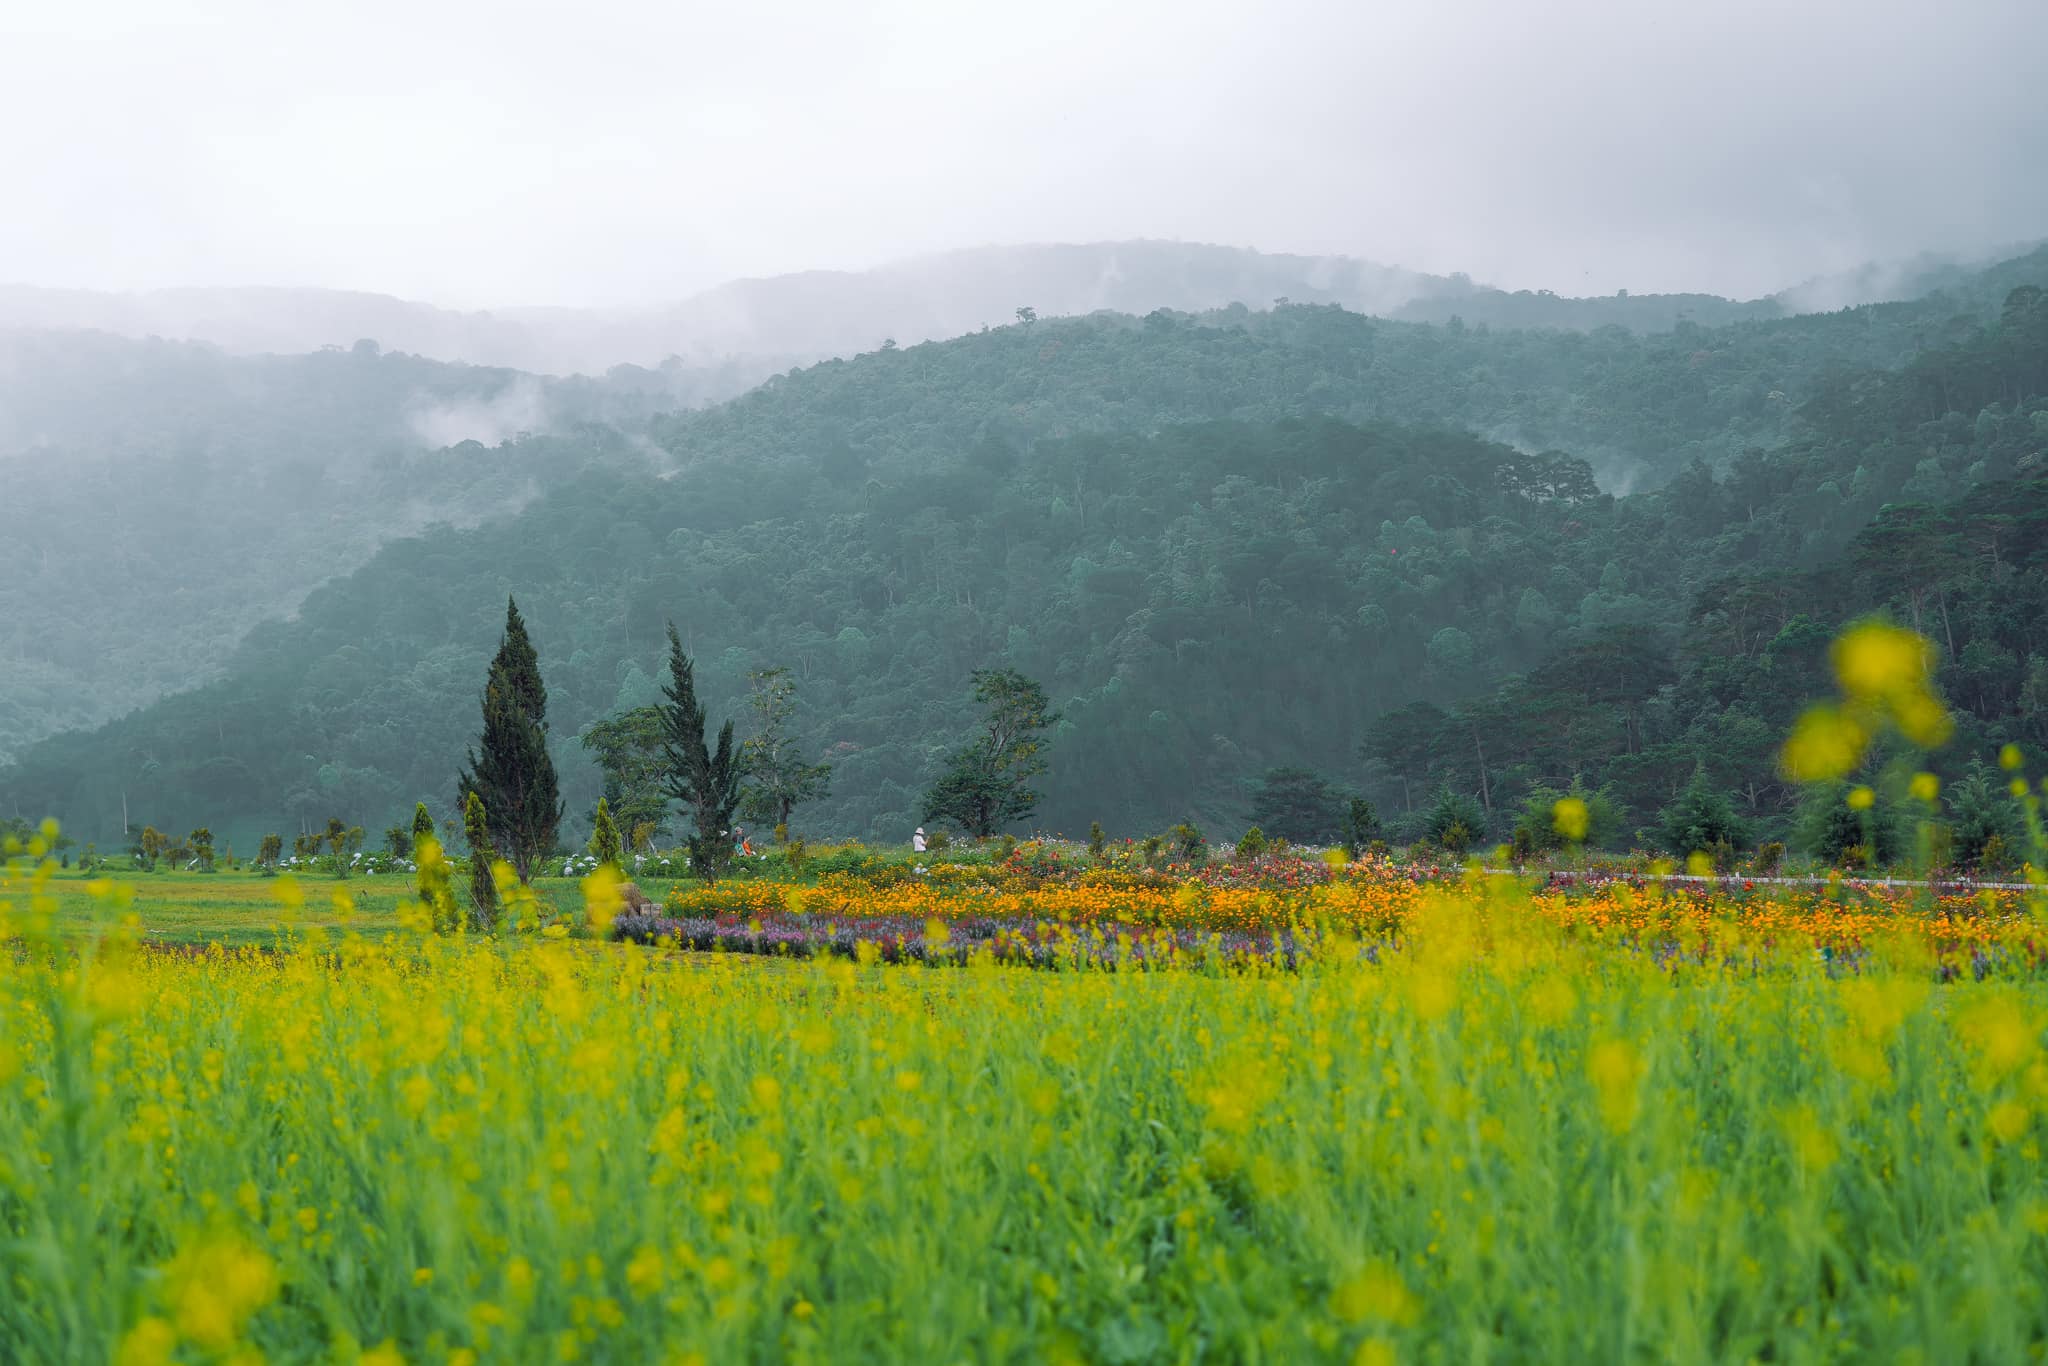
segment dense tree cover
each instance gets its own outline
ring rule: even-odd
[[[2018,292],[1984,324],[1935,324],[1909,307],[1701,330],[1674,364],[1668,338],[1557,337],[1390,325],[1307,307],[1244,318],[1051,321],[812,369],[723,408],[655,424],[681,466],[666,480],[626,472],[562,438],[512,448],[584,469],[508,522],[403,540],[243,644],[222,680],[99,730],[40,744],[0,785],[23,810],[52,811],[106,841],[130,818],[248,831],[279,818],[380,820],[440,791],[493,630],[490,604],[515,587],[536,627],[561,737],[654,702],[665,620],[681,625],[709,713],[743,715],[749,673],[783,665],[804,691],[794,739],[834,770],[831,796],[800,816],[817,830],[900,838],[918,821],[921,796],[975,724],[966,682],[977,668],[1012,668],[1041,681],[1061,718],[1038,819],[1050,828],[1150,831],[1190,817],[1223,830],[1245,821],[1250,778],[1271,767],[1310,767],[1375,799],[1397,833],[1411,833],[1447,781],[1501,839],[1530,788],[1610,787],[1630,829],[1653,824],[1699,761],[1765,830],[1791,814],[1770,758],[1787,708],[1821,688],[1824,639],[1839,620],[1878,607],[1953,633],[1951,698],[1974,709],[1969,738],[2028,733],[2038,546],[2025,530],[2044,433],[2040,296]],[[1670,454],[1740,447],[1722,469],[1700,458],[1653,492],[1610,498],[1577,456],[1523,451],[1445,429],[1286,415],[1367,394],[1414,405],[1483,389],[1468,365],[1534,356],[1524,408]],[[1737,392],[1803,375],[1805,402],[1765,403],[1768,449],[1744,447]],[[556,740],[571,811],[587,814],[600,792],[596,769]],[[1588,356],[1612,362],[1591,405]],[[1664,448],[1646,423],[1691,435]]]
[[[1734,322],[1777,319],[1794,313],[1775,297],[1742,302],[1701,294],[1631,294],[1625,290],[1608,297],[1563,297],[1550,290],[1509,291],[1475,287],[1462,292],[1445,290],[1400,306],[1391,316],[1404,321],[1448,322],[1455,318],[1465,324],[1524,329],[1536,328],[1586,330],[1615,325],[1636,332],[1667,331],[1685,323],[1714,328]]]
[[[1901,366],[1925,348],[1960,339],[1997,314],[1998,302],[1967,293],[1708,329],[1687,320],[1670,332],[1640,336],[1615,325],[1584,332],[1388,322],[1330,307],[1287,305],[1260,313],[1239,306],[1203,314],[1099,315],[990,330],[960,339],[829,362],[781,376],[730,404],[655,420],[651,433],[682,460],[730,466],[736,500],[760,462],[805,462],[848,495],[903,479],[999,464],[1036,440],[1088,432],[1148,432],[1163,424],[1210,420],[1269,421],[1312,414],[1464,428],[1529,449],[1563,448],[1587,460],[1610,488],[1656,483],[1698,460],[1718,467],[1750,446],[1776,444],[1802,431],[1799,408],[1823,381]],[[2048,250],[2000,272],[2048,282]]]
[[[1939,681],[1959,720],[1959,733],[1935,767],[1950,774],[2007,742],[2048,749],[2048,400],[2048,306],[2039,290],[2016,290],[1998,323],[1895,372],[1846,379],[1809,403],[1812,435],[1779,452],[1745,454],[1723,478],[1697,469],[1623,510],[1655,518],[1665,554],[1688,566],[1678,584],[1644,574],[1644,611],[1633,622],[1567,631],[1538,667],[1506,676],[1492,692],[1444,709],[1424,701],[1379,717],[1363,746],[1380,791],[1403,803],[1446,775],[1473,789],[1491,811],[1492,793],[1581,776],[1613,785],[1639,822],[1670,800],[1672,779],[1700,764],[1715,788],[1735,793],[1739,816],[1779,835],[1792,832],[1801,794],[1777,770],[1777,747],[1802,705],[1828,688],[1827,645],[1846,622],[1879,611],[1930,636],[1940,653]],[[1801,833],[1806,845],[1840,852],[1840,835],[1810,817]],[[1891,757],[1879,752],[1865,777],[1876,781]],[[1944,407],[1957,400],[1973,406],[1968,417]]]
[[[1055,766],[1044,785],[1046,818],[1081,829],[1096,816],[1125,831],[1190,817],[1236,820],[1245,777],[1275,763],[1346,753],[1376,706],[1424,687],[1477,686],[1438,637],[1447,626],[1491,647],[1503,580],[1527,580],[1559,547],[1580,546],[1575,581],[1598,579],[1597,525],[1613,518],[1576,461],[1523,454],[1460,434],[1318,422],[1208,424],[1154,435],[1044,443],[1000,472],[905,482],[871,499],[845,499],[803,465],[764,468],[755,483],[763,503],[794,502],[800,513],[732,526],[716,498],[725,471],[697,465],[664,482],[593,472],[506,524],[398,542],[357,574],[311,594],[296,621],[260,627],[237,653],[226,679],[87,734],[45,741],[5,785],[27,805],[118,832],[123,792],[136,813],[190,807],[215,823],[323,820],[327,811],[402,813],[422,799],[446,813],[445,773],[474,725],[474,684],[499,628],[487,606],[514,584],[540,648],[569,808],[581,817],[600,795],[594,768],[558,737],[654,701],[667,615],[690,629],[696,688],[711,715],[741,716],[750,671],[786,664],[807,701],[794,730],[804,752],[834,766],[833,795],[805,817],[819,828],[899,836],[918,822],[920,794],[974,724],[968,679],[976,668],[1012,667],[1046,683],[1076,762]],[[1529,635],[1508,642],[1533,662],[1544,642]]]
[[[1304,844],[1332,845],[1345,840],[1350,799],[1336,789],[1328,778],[1307,768],[1279,767],[1264,772],[1252,793],[1249,820],[1266,835]],[[1350,832],[1349,843],[1356,844],[1362,831]]]
[[[1390,316],[1407,321],[1448,322],[1451,318],[1498,327],[1590,330],[1614,325],[1640,332],[1667,331],[1688,323],[1710,328],[1736,322],[1776,319],[1883,299],[1909,300],[1941,295],[1928,316],[1942,309],[1973,314],[2000,302],[2010,290],[2039,277],[2040,252],[1985,268],[1928,260],[1892,266],[1873,265],[1841,275],[1813,280],[1763,299],[1740,301],[1702,294],[1633,294],[1625,289],[1609,297],[1567,297],[1550,290],[1508,291],[1476,285],[1457,276],[1394,309]]]

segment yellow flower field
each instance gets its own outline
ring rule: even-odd
[[[51,939],[37,926],[34,875],[20,871],[3,901],[12,942],[0,958],[0,1358],[25,1361],[1300,1360],[2030,1359],[2048,1346],[2047,979],[2027,953],[2040,909],[2019,902],[1972,915],[1996,950],[1945,973],[1943,940],[1903,914],[1859,910],[1852,948],[1819,952],[1846,927],[1804,903],[1526,891],[1507,878],[1420,886],[1361,879],[1278,896],[1296,922],[1322,906],[1316,942],[1296,959],[1168,960],[1142,973],[1004,968],[983,948],[958,967],[877,965],[867,954],[788,961],[539,936],[496,941],[310,928],[277,947],[171,952],[137,946],[109,909],[97,934]],[[891,907],[937,920],[957,891]]]

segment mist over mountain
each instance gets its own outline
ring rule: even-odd
[[[690,368],[736,367],[729,393],[791,364],[873,350],[891,338],[905,345],[1010,322],[1022,306],[1047,316],[1110,310],[1140,314],[1161,308],[1193,312],[1240,302],[1264,308],[1277,296],[1382,314],[1453,281],[1346,258],[1272,255],[1226,247],[1151,241],[1074,245],[988,247],[932,254],[863,271],[813,271],[726,283],[679,302],[624,309],[509,306],[486,312],[454,311],[376,294],[308,289],[175,289],[126,294],[0,286],[0,326],[98,329],[136,337],[155,335],[206,341],[238,353],[309,351],[370,337],[387,348],[435,358],[557,374],[603,372],[621,363],[653,367],[674,357]]]
[[[518,510],[548,484],[575,472],[528,435],[637,422],[681,402],[657,372],[618,372],[606,381],[549,379],[500,368],[455,365],[363,347],[299,355],[236,356],[202,343],[126,339],[105,333],[0,331],[0,482],[6,564],[0,575],[0,760],[22,742],[67,726],[89,725],[215,674],[227,649],[260,620],[289,613],[319,582],[360,565],[385,543],[437,523],[465,525]],[[648,458],[620,448],[604,457],[627,465]]]
[[[1576,299],[1550,291],[1502,291],[1459,276],[1440,276],[1339,256],[1305,256],[1178,242],[1131,241],[1072,245],[995,246],[930,254],[863,271],[814,271],[729,282],[679,302],[624,309],[515,306],[464,312],[372,293],[295,288],[177,289],[124,293],[0,286],[0,328],[92,329],[124,336],[198,340],[238,354],[301,353],[373,339],[387,351],[543,374],[602,374],[621,364],[661,369],[668,395],[681,405],[718,401],[796,364],[953,336],[1011,322],[1022,307],[1043,316],[1209,310],[1236,304],[1263,310],[1281,299],[1409,320],[1580,329],[1617,325],[1640,331],[1667,330],[1682,321],[1710,325],[1918,297],[1971,277],[1961,260],[1934,256],[1815,280],[1761,300],[1735,301],[1704,294],[1641,294]]]

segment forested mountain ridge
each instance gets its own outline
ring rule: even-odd
[[[1911,302],[1708,328],[1685,322],[1668,334],[1640,335],[1612,326],[1589,333],[1389,322],[1330,307],[1287,305],[1263,312],[1236,307],[1203,314],[1101,315],[993,329],[945,343],[887,350],[796,370],[717,408],[657,418],[649,433],[683,461],[817,460],[826,476],[857,483],[872,472],[894,477],[957,459],[971,449],[1095,431],[1147,431],[1168,423],[1222,419],[1261,421],[1312,414],[1458,427],[1529,449],[1562,448],[1588,459],[1609,487],[1654,483],[1699,460],[1720,466],[1748,447],[1776,445],[1800,432],[1801,407],[1825,380],[1901,367],[1925,349],[1956,341],[1997,316],[1999,304],[1975,289]],[[2048,249],[1996,269],[1999,275],[2048,283]]]
[[[278,452],[336,457],[378,453],[393,446],[448,445],[471,439],[493,445],[521,434],[589,421],[625,422],[705,401],[684,373],[625,369],[605,378],[550,378],[507,368],[444,362],[381,347],[373,341],[297,354],[236,355],[211,344],[155,338],[135,340],[102,331],[0,328],[0,459],[38,450],[97,459],[130,453],[161,456],[201,445],[255,468]]]
[[[507,523],[407,540],[307,600],[297,621],[260,627],[218,682],[100,730],[46,741],[0,780],[9,800],[105,836],[120,812],[235,830],[338,813],[373,828],[421,798],[443,814],[503,596],[516,591],[539,646],[571,811],[587,810],[597,784],[572,735],[614,710],[651,701],[665,621],[685,630],[713,716],[738,715],[747,669],[779,662],[797,671],[805,745],[835,766],[832,798],[799,816],[806,829],[896,837],[935,761],[967,726],[966,674],[1000,662],[1042,679],[1063,713],[1043,820],[1141,831],[1192,816],[1222,830],[1243,817],[1247,781],[1269,765],[1307,764],[1364,787],[1396,810],[1446,778],[1484,794],[1497,819],[1530,782],[1611,781],[1640,821],[1710,753],[1737,764],[1761,818],[1784,820],[1784,794],[1771,792],[1775,713],[1735,706],[1676,628],[1711,618],[1735,574],[1820,572],[1839,592],[1806,587],[1816,641],[1856,612],[1898,605],[1889,581],[1829,570],[1902,515],[1885,505],[1965,497],[1963,520],[2034,497],[2048,428],[2048,306],[2023,288],[1995,320],[1894,370],[1829,373],[1786,426],[1794,439],[1715,471],[1702,460],[1649,494],[1610,498],[1575,456],[1533,454],[1440,429],[1285,416],[1141,427],[1135,432],[1032,438],[1061,404],[1114,408],[1113,379],[1237,403],[1217,373],[1176,365],[1254,334],[1170,318],[1043,325],[931,347],[803,372],[730,409],[656,424],[682,460],[671,478],[636,477],[584,452],[587,472]],[[2039,644],[2023,630],[1990,627],[1987,685],[1950,684],[1974,739],[2020,738]],[[1054,386],[1000,363],[1023,338],[1027,359],[1150,340],[1160,362]],[[2032,559],[2007,553],[1985,596],[1937,574],[1913,591],[1958,604],[2010,600]],[[995,428],[964,441],[941,403],[915,397],[960,365],[955,397]],[[1786,324],[1750,324],[1726,343],[1737,355],[1769,355]],[[525,459],[570,462],[587,439],[542,438]],[[1966,625],[1944,670],[1987,668]],[[1342,313],[1286,309],[1278,324],[1347,324]],[[1289,358],[1237,387],[1252,399]],[[836,441],[803,440],[805,413]],[[1441,347],[1463,344],[1451,329],[1424,330]]]
[[[0,757],[54,730],[85,725],[213,676],[250,623],[289,610],[310,586],[358,565],[382,543],[436,520],[464,523],[509,510],[563,481],[590,460],[713,464],[699,491],[741,521],[786,514],[781,482],[758,479],[766,463],[794,460],[850,498],[876,479],[950,483],[963,510],[974,505],[985,465],[1042,439],[1223,418],[1261,423],[1317,414],[1467,428],[1529,449],[1562,448],[1587,457],[1610,489],[1656,482],[1695,458],[1719,465],[1750,445],[1774,445],[1798,431],[1800,406],[1829,376],[1893,366],[1970,322],[1980,283],[1938,299],[1712,329],[1687,322],[1668,334],[1546,332],[1382,322],[1323,305],[1046,320],[794,370],[730,405],[652,419],[697,397],[697,371],[618,368],[600,380],[548,380],[501,369],[445,365],[364,345],[302,356],[235,357],[210,347],[86,334],[0,334],[0,459],[16,468],[16,573],[0,586]],[[522,431],[568,430],[600,421],[632,434],[553,445],[512,441]],[[2040,254],[1998,270],[2048,274]]]

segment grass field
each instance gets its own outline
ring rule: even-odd
[[[384,874],[337,879],[329,875],[270,877],[246,871],[73,872],[63,869],[46,881],[58,932],[71,936],[89,934],[94,927],[132,914],[140,943],[166,945],[270,945],[284,932],[314,929],[376,937],[399,929],[398,908],[416,894],[411,875]],[[574,879],[542,879],[535,890],[549,905],[581,905]]]

